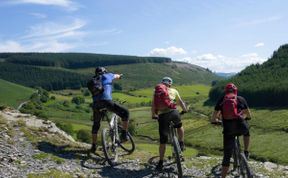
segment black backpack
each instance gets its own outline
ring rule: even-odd
[[[102,75],[98,76],[97,77],[95,76],[87,82],[87,87],[90,92],[92,95],[93,96],[99,95],[103,93],[104,89],[102,83]]]

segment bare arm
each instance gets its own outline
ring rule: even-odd
[[[152,118],[158,117],[158,114],[155,107],[154,102],[154,98],[152,98],[152,103],[151,101],[152,105],[151,108]]]
[[[211,118],[210,122],[213,123],[221,121],[219,120],[221,119],[219,119],[221,115],[221,111],[218,111],[214,110],[214,111]]]
[[[178,96],[177,104],[179,104],[183,111],[186,112],[187,112],[187,108],[184,102],[180,96]]]
[[[242,110],[242,118],[249,119],[251,119],[251,113],[249,109],[249,108]]]
[[[122,79],[120,78],[124,75],[122,74],[114,74],[114,79]]]

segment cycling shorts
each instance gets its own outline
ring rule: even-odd
[[[177,110],[173,110],[167,113],[164,113],[159,115],[158,124],[159,122],[159,128],[160,144],[165,144],[169,141],[168,140],[169,124],[171,120],[174,124],[174,128],[178,128],[182,127],[182,124],[180,115],[178,111]]]

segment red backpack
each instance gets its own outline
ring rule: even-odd
[[[239,118],[240,114],[238,113],[237,104],[237,95],[232,93],[229,93],[225,95],[223,101],[223,118],[226,119],[235,119]]]
[[[174,103],[170,100],[167,86],[161,83],[157,85],[156,86],[154,92],[154,104],[153,102],[156,111],[160,110],[161,109],[169,108],[172,109],[176,109],[176,104]]]

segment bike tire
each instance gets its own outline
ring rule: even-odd
[[[233,156],[232,154],[233,158],[233,171],[237,171],[240,175],[239,161],[237,154],[237,153],[236,149],[238,149],[234,147],[233,150]]]
[[[117,151],[117,147],[114,142],[113,144],[113,139],[112,134],[108,128],[104,128],[102,131],[102,145],[105,158],[109,165],[113,167],[117,162],[118,156]]]
[[[248,162],[243,152],[242,154],[241,152],[240,157],[240,168],[241,174],[243,177],[244,178],[253,178],[253,175],[249,167]]]
[[[183,177],[183,173],[182,168],[181,159],[180,155],[181,151],[178,140],[176,136],[173,136],[172,138],[172,142],[175,155],[175,159],[177,166],[178,174],[178,178],[182,178]]]
[[[127,133],[128,139],[125,143],[121,143],[121,141],[119,144],[121,148],[130,154],[133,152],[134,152],[135,148],[135,144],[132,136],[129,132]],[[118,132],[121,133],[122,129],[122,127],[120,126],[118,126]]]

